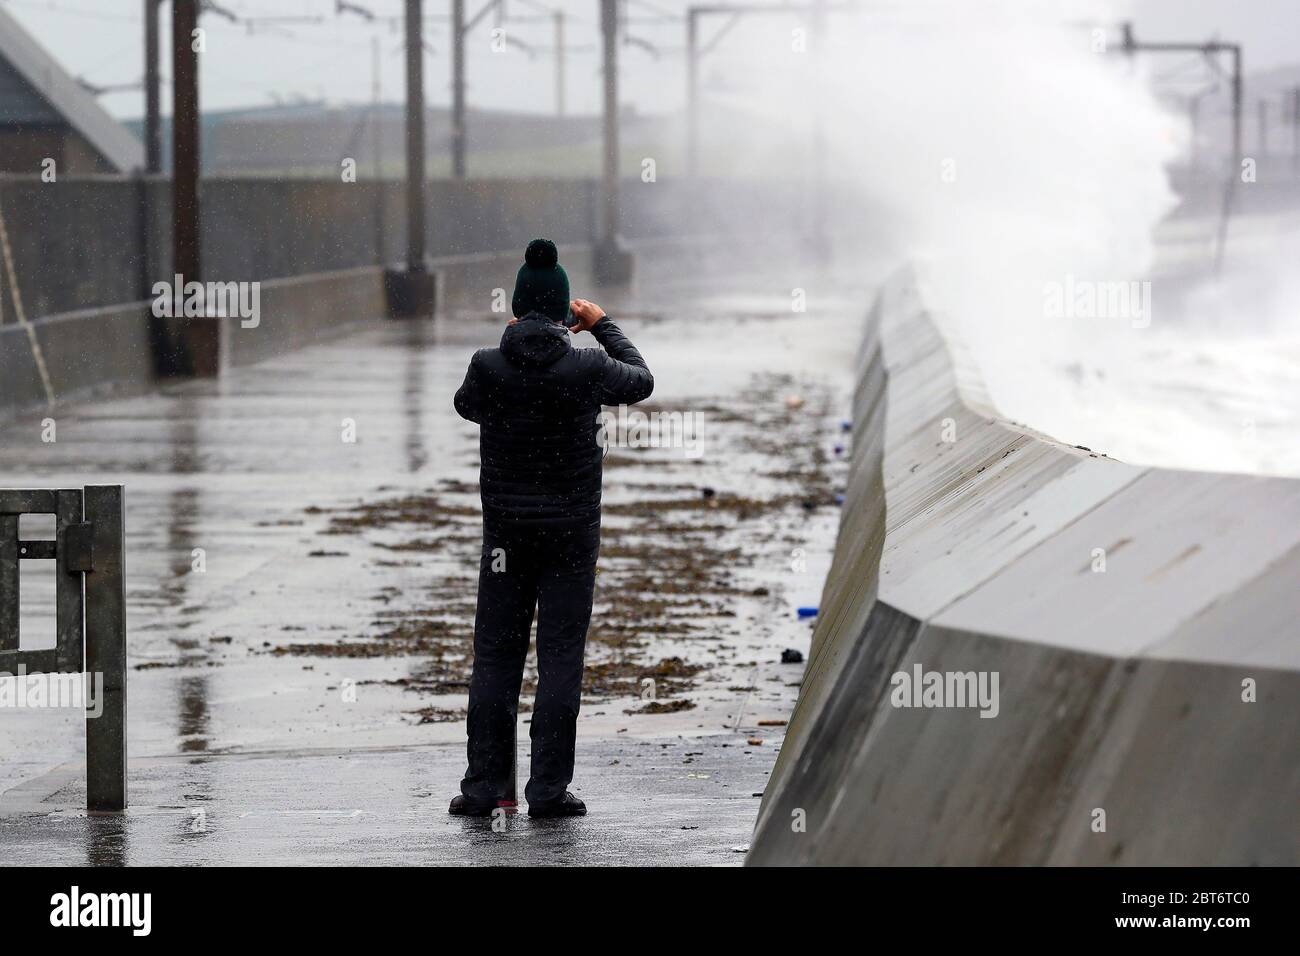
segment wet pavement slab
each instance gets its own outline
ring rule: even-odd
[[[578,763],[583,772],[574,789],[590,806],[586,818],[535,821],[522,812],[491,819],[453,818],[446,813],[446,785],[463,771],[464,747],[454,744],[340,751],[322,750],[141,758],[132,762],[133,805],[124,815],[92,816],[79,809],[85,785],[71,766],[5,794],[6,812],[0,816],[0,846],[9,865],[281,865],[572,864],[734,865],[743,861],[770,761],[760,749],[711,736],[698,739],[579,739]]]
[[[784,649],[806,651],[812,627],[797,609],[816,605],[836,531],[848,436],[841,430],[861,316],[857,296],[812,298],[808,312],[794,312],[785,277],[680,273],[679,265],[646,261],[636,291],[603,301],[656,372],[656,393],[641,409],[655,421],[691,424],[664,448],[633,439],[611,447],[606,460],[604,532],[584,691],[575,791],[592,806],[587,819],[556,825],[513,817],[505,834],[445,816],[464,766],[464,714],[478,555],[477,427],[457,418],[450,402],[473,349],[499,338],[503,316],[463,302],[435,322],[363,324],[348,336],[207,381],[174,384],[148,395],[103,399],[27,414],[0,427],[0,487],[63,487],[122,482],[127,488],[130,811],[119,819],[84,815],[84,720],[78,711],[0,709],[0,845],[8,862],[253,863],[446,862],[741,863],[762,790],[798,690],[802,665],[780,663]],[[23,648],[53,646],[53,571],[23,563]],[[520,765],[525,768],[534,667],[530,656],[520,716]]]

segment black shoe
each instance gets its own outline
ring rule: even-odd
[[[490,804],[483,804],[472,802],[462,794],[454,797],[449,806],[449,814],[455,816],[478,817],[487,817],[491,815],[495,807]]]
[[[587,814],[586,804],[571,793],[566,791],[563,797],[556,801],[540,804],[529,804],[529,816],[542,818],[557,817],[580,816]]]

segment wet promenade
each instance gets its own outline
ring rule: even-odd
[[[780,661],[783,649],[806,650],[811,628],[795,611],[817,603],[838,520],[836,496],[844,478],[841,432],[861,307],[824,298],[806,313],[791,314],[789,286],[769,276],[686,281],[646,263],[637,292],[603,302],[641,349],[656,374],[657,389],[645,412],[694,423],[693,447],[613,447],[607,457],[605,527],[585,685],[575,790],[592,808],[585,821],[534,823],[518,815],[503,832],[445,815],[463,768],[464,712],[478,547],[476,427],[457,418],[450,403],[472,348],[494,342],[503,317],[466,305],[431,323],[371,323],[338,340],[232,372],[224,380],[171,385],[153,394],[88,401],[0,425],[0,487],[67,487],[118,481],[127,487],[130,809],[122,818],[89,818],[84,814],[83,716],[68,710],[0,710],[0,851],[8,863],[210,863],[631,862],[740,863],[803,669]],[[24,648],[52,645],[52,583],[24,563]],[[526,703],[520,725],[520,767],[528,755]],[[56,442],[41,441],[45,417],[56,420]]]

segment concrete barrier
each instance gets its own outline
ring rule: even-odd
[[[51,316],[31,324],[44,357],[57,400],[78,394],[92,394],[100,387],[127,381],[153,381],[147,303],[128,303],[113,308],[84,310]],[[21,410],[44,403],[46,395],[27,330],[15,321],[0,327],[0,421]]]
[[[1300,861],[1300,652],[1300,480],[1142,469],[1063,445],[998,419],[980,395],[977,374],[943,338],[908,274],[885,287],[866,325],[855,404],[853,467],[836,552],[798,705],[761,808],[749,864],[1294,864]],[[997,684],[996,717],[953,697],[963,673]],[[903,695],[917,668],[949,679],[934,702]]]
[[[155,340],[178,335],[177,322],[152,318],[150,302],[133,302],[106,308],[81,310],[42,318],[32,323],[58,402],[81,399],[105,391],[140,391],[158,383]],[[230,366],[247,365],[283,352],[306,347],[346,332],[361,323],[382,321],[386,311],[381,268],[361,267],[260,282],[260,321],[256,328],[243,328],[238,317],[212,320],[223,322],[223,362]],[[493,287],[509,288],[522,257],[519,249],[506,252],[451,256],[431,260],[443,304],[490,310]],[[0,419],[45,404],[45,392],[26,329],[16,321],[0,326]],[[587,283],[592,270],[590,246],[562,246],[563,261],[575,282]]]
[[[31,323],[47,367],[56,402],[81,399],[108,391],[137,391],[153,386],[159,379],[156,341],[179,334],[176,321],[152,317],[152,302],[133,302],[106,308],[81,310],[47,317]],[[242,365],[295,348],[301,348],[338,334],[341,328],[366,319],[377,320],[384,312],[381,269],[365,268],[261,282],[260,323],[256,329],[240,329],[238,318],[213,319],[225,323],[225,364]],[[0,418],[46,403],[46,395],[27,330],[16,322],[0,327]]]

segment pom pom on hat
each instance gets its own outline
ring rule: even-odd
[[[525,254],[525,263],[535,268],[550,268],[556,266],[558,259],[558,252],[556,246],[550,239],[539,238],[531,241],[527,247]]]

